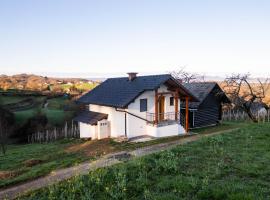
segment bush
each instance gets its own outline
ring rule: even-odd
[[[26,123],[21,127],[17,127],[12,136],[12,137],[17,139],[18,142],[22,142],[24,143],[28,141],[28,135],[30,135],[39,131],[45,130],[48,123],[48,120],[45,114],[42,113],[40,109],[37,109],[36,111],[36,115],[28,119]]]

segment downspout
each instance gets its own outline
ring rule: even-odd
[[[152,123],[153,125],[153,122],[149,121],[146,119],[134,114],[124,110],[120,110],[116,108],[114,109],[119,112],[123,112],[135,117],[142,120],[147,122],[148,123]]]
[[[116,111],[125,113],[125,135],[127,138],[127,114],[128,114],[142,120],[147,122],[148,123],[152,123],[153,125],[153,122],[149,121],[148,120],[134,114],[124,110],[120,110],[117,108],[115,108]]]
[[[127,113],[125,111],[125,137],[127,137]]]
[[[185,125],[186,133],[190,132],[189,131],[189,97],[186,97],[186,103],[185,101],[186,105],[186,109],[185,112],[186,110],[185,117],[186,122]]]

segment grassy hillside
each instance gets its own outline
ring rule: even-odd
[[[0,103],[4,105],[7,104],[12,103],[16,103],[25,99],[26,99],[26,97],[14,96],[4,96],[0,95]]]
[[[75,140],[69,139],[47,144],[37,144],[15,145],[8,145],[7,150],[8,148],[7,155],[0,154],[0,188],[4,186],[16,183],[38,177],[49,173],[53,170],[69,166],[74,165],[89,158],[82,155],[82,152],[66,152],[65,149],[72,145],[79,144],[83,141],[73,139]]]
[[[45,91],[51,88],[55,87],[56,88],[68,89],[72,86],[74,86],[79,89],[85,91],[89,90],[94,87],[98,83],[91,81],[93,82],[88,82],[90,81],[86,79],[76,78],[61,78],[45,77],[37,75],[31,74],[19,74],[11,76],[4,75],[0,75],[0,90],[3,89],[5,90],[10,89],[26,90],[37,91]]]
[[[119,143],[109,139],[88,141],[78,140],[64,140],[46,144],[7,145],[7,153],[5,156],[0,153],[0,188],[6,186],[10,185],[42,176],[47,174],[53,170],[76,164],[83,161],[95,159],[100,156],[117,151],[130,150],[141,147],[166,142],[174,141],[183,137],[184,136],[177,136],[173,137],[161,138],[160,139],[139,143],[133,143],[125,142]],[[197,130],[197,132],[205,133],[209,133],[217,131],[231,129],[239,126],[240,125],[235,123],[231,124],[227,123],[220,126]]]
[[[63,125],[64,122],[72,118],[75,110],[69,109],[69,111],[65,111],[65,107],[68,106],[74,108],[75,104],[68,99],[63,97],[59,97],[53,98],[47,100],[48,104],[47,108],[43,108],[42,104],[43,105],[46,98],[45,96],[26,96],[28,97],[20,96],[6,96],[0,95],[0,103],[1,105],[5,105],[13,103],[18,103],[26,99],[33,99],[34,104],[28,108],[17,111],[14,111],[16,125],[20,126],[27,122],[28,119],[35,116],[36,115],[38,111],[40,111],[46,115],[51,126],[56,126]]]
[[[233,132],[202,139],[167,151],[148,156],[115,166],[90,172],[89,175],[76,177],[72,179],[38,191],[21,199],[131,199],[205,199],[270,199],[270,131],[270,124],[249,124],[248,126]]]

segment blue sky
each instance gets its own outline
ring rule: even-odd
[[[28,73],[51,74],[71,74],[78,76],[117,74],[129,71],[134,71],[144,73],[164,73],[185,66],[187,70],[202,73],[206,75],[222,75],[239,72],[243,73],[250,72],[255,75],[264,76],[269,75],[270,59],[270,1],[256,0],[226,0],[221,1],[213,0],[117,0],[0,0],[0,73],[6,73],[11,74],[24,72]]]

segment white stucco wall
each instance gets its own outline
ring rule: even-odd
[[[127,137],[130,138],[142,135],[151,135],[155,137],[162,137],[181,134],[185,132],[182,126],[176,124],[162,127],[156,127],[147,125],[147,122],[143,120],[133,116],[127,113],[126,118],[126,125]],[[110,124],[110,130],[111,134],[110,137],[117,137],[125,135],[125,113],[117,111],[112,107],[89,104],[89,111],[99,112],[103,113],[108,114],[108,120]],[[134,100],[134,102],[130,103],[126,111],[127,111],[142,118],[146,119],[147,113],[155,113],[155,91],[146,91]],[[165,112],[174,112],[176,107],[170,105],[170,100],[171,94],[165,94]],[[147,98],[147,112],[143,112],[140,112],[140,99],[144,99]],[[83,136],[88,134],[90,127],[82,125],[82,131],[81,135]],[[158,92],[168,92],[166,85],[162,85],[158,90]],[[180,112],[180,99],[178,102],[179,108]]]
[[[148,112],[155,112],[154,111],[154,92],[152,91],[146,91],[141,95],[132,103],[128,106],[128,112],[134,114],[143,118],[146,119],[146,114],[147,112],[140,112],[140,99],[144,99],[147,98],[147,104]],[[146,125],[147,123],[146,121],[139,119],[138,118],[128,114],[127,117],[127,135],[129,138],[138,136],[143,135],[147,135]]]
[[[145,119],[148,111],[150,113],[154,113],[155,111],[155,92],[153,91],[146,91],[137,98],[136,99],[133,103],[129,104],[128,108],[128,112],[132,113]],[[131,115],[127,115],[127,135],[129,138],[138,136],[143,135],[149,135],[148,133],[149,129],[147,129],[147,122],[137,118]],[[170,97],[172,97],[172,95],[170,94],[166,94],[165,97],[165,112],[172,112],[176,111],[174,105],[170,107]],[[144,112],[140,112],[140,99],[144,99],[146,98],[147,100],[147,112]],[[162,85],[158,90],[158,92],[168,92],[166,85]],[[180,112],[180,100],[178,100],[179,110]],[[174,131],[174,135],[176,135],[179,133]],[[165,128],[164,131],[166,131]]]
[[[147,127],[146,127],[148,135],[155,137],[163,137],[174,136],[182,134],[185,134],[185,130],[181,125],[177,124],[173,124],[171,125],[163,126],[159,127],[151,125],[147,125]]]
[[[124,136],[125,134],[125,115],[123,112],[119,112],[115,110],[115,108],[110,107],[106,106],[102,106],[90,104],[89,106],[89,110],[91,111],[103,113],[108,114],[108,120],[110,123],[111,130],[111,134],[110,137],[115,137]]]
[[[80,122],[79,124],[80,134],[80,138],[87,138],[96,139],[96,130],[97,126],[92,126],[88,124]]]
[[[175,110],[174,104],[173,106],[170,106],[170,97],[172,97],[172,96],[171,94],[167,94],[163,96],[165,96],[165,112],[174,112]],[[167,87],[163,85],[159,88],[158,92],[168,92]],[[180,99],[178,102],[179,110],[180,108]]]

